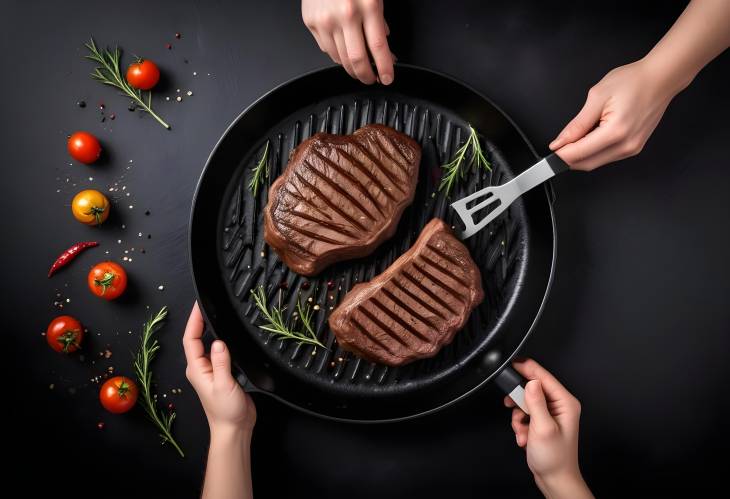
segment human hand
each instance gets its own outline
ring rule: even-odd
[[[186,375],[199,397],[207,417],[211,433],[235,431],[243,430],[250,433],[256,421],[256,410],[252,399],[243,390],[231,374],[231,362],[230,353],[224,342],[217,340],[211,346],[210,358],[206,357],[204,345],[201,340],[204,327],[204,322],[197,301],[194,305],[185,330],[183,342],[187,362]]]
[[[658,76],[661,72],[652,67],[652,61],[645,59],[612,70],[599,82],[589,90],[585,104],[578,114],[560,133],[550,146],[572,169],[590,171],[606,164],[638,154],[656,127],[673,97],[680,90],[667,80]]]
[[[593,497],[581,476],[578,460],[578,433],[581,407],[579,401],[561,385],[559,381],[535,361],[528,359],[513,363],[514,368],[523,376],[529,380],[525,388],[525,401],[530,414],[529,418],[508,396],[504,400],[505,406],[512,408],[512,427],[515,433],[518,446],[526,449],[527,463],[534,476],[538,486],[547,497]]]
[[[394,57],[390,51],[387,39],[389,29],[384,17],[382,0],[302,0],[302,19],[314,37],[321,50],[329,55],[333,61],[343,66],[349,75],[366,84],[372,84],[377,80],[371,65],[370,56],[374,60],[380,82],[387,85],[393,81],[394,75],[393,65]]]

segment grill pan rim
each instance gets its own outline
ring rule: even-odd
[[[477,391],[489,382],[513,360],[532,333],[543,312],[553,283],[557,256],[557,233],[556,220],[553,205],[555,198],[554,192],[549,182],[540,188],[544,191],[548,205],[552,235],[552,252],[549,271],[540,303],[533,320],[517,345],[509,354],[504,357],[504,361],[480,382],[469,389],[445,402],[428,409],[397,417],[368,419],[341,417],[317,411],[291,401],[274,392],[254,386],[248,379],[244,370],[235,359],[231,359],[237,374],[237,378],[247,391],[263,393],[291,407],[308,414],[333,421],[369,424],[403,421],[431,414],[452,405]],[[226,128],[209,154],[197,183],[192,200],[189,223],[188,242],[188,259],[196,298],[202,303],[198,280],[196,276],[193,254],[193,223],[202,185],[207,171],[229,133],[236,127],[246,114],[271,95],[296,81],[318,73],[339,68],[338,66],[325,66],[294,77],[278,85],[259,97],[242,111]],[[410,64],[396,64],[400,67],[428,73],[462,87],[492,106],[518,135],[535,159],[539,158],[532,144],[512,118],[490,99],[469,85],[447,74]],[[201,306],[201,311],[206,322],[206,326],[215,338],[219,337],[215,330],[205,307]]]

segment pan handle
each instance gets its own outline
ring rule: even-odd
[[[242,388],[246,393],[256,393],[262,391],[253,384],[243,372],[239,368],[239,373],[235,377],[238,382]]]
[[[521,409],[527,414],[529,414],[525,400],[525,395],[524,386],[526,382],[522,376],[511,367],[507,366],[500,372],[495,379],[496,383],[503,392],[511,398],[517,405]]]

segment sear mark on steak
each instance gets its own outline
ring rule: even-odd
[[[393,366],[397,366],[436,355],[444,345],[450,344],[457,331],[464,327],[473,309],[482,301],[484,296],[480,272],[463,243],[456,238],[450,228],[441,219],[433,219],[424,228],[414,245],[382,273],[370,281],[355,285],[329,317],[329,325],[342,348],[371,361]]]
[[[347,136],[318,133],[303,142],[293,150],[285,171],[272,185],[264,215],[264,236],[266,241],[277,253],[283,262],[293,271],[306,276],[315,275],[327,266],[338,261],[366,256],[394,234],[403,211],[412,202],[417,182],[421,151],[420,146],[408,136],[384,125],[367,125]]]

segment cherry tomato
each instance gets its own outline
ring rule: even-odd
[[[57,317],[51,321],[46,332],[46,339],[51,348],[58,352],[71,353],[79,349],[84,335],[83,328],[78,320],[70,316],[65,315]]]
[[[92,268],[88,275],[87,283],[90,289],[93,294],[107,300],[112,300],[122,295],[126,288],[127,284],[127,276],[125,271],[119,264],[109,261],[99,263]]]
[[[116,376],[108,380],[102,385],[99,396],[102,406],[108,411],[115,414],[125,413],[132,409],[136,403],[138,396],[138,389],[136,384],[132,379],[122,376]]]
[[[142,90],[150,90],[158,83],[160,76],[160,72],[156,64],[149,60],[141,60],[130,65],[127,71],[126,76],[127,82],[133,87]]]
[[[101,146],[97,138],[93,135],[84,131],[78,131],[71,135],[67,144],[67,148],[70,155],[73,159],[85,164],[92,164],[98,159],[101,153]]]
[[[102,193],[96,190],[83,190],[76,195],[72,201],[72,212],[74,216],[78,221],[88,225],[98,225],[104,222],[108,218],[109,214],[110,206],[108,198]]]

